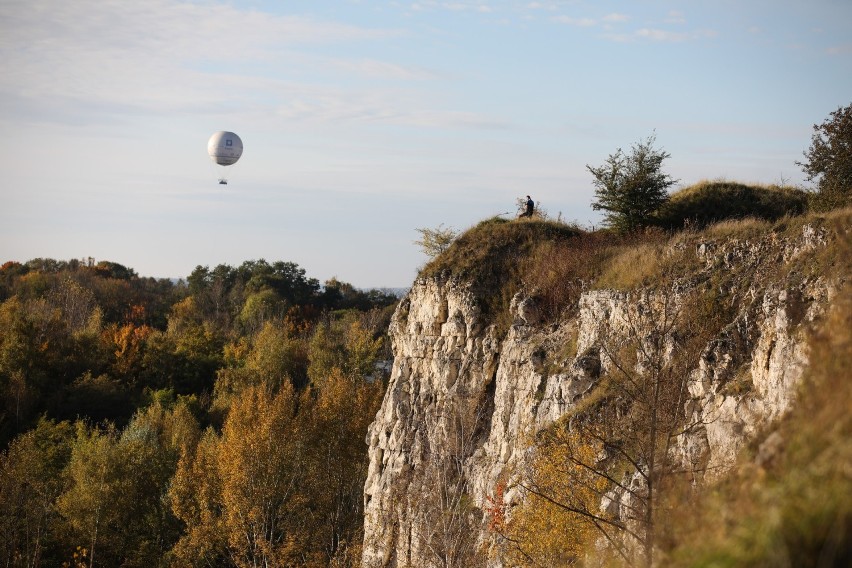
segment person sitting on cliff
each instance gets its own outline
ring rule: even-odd
[[[534,202],[528,194],[526,197],[527,198],[525,206],[525,210],[519,214],[518,218],[527,217],[532,217],[534,210]]]

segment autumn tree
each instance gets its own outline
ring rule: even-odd
[[[672,450],[678,436],[694,426],[686,412],[688,376],[713,330],[697,325],[695,310],[684,310],[684,300],[669,290],[662,289],[655,291],[635,292],[624,296],[625,312],[609,325],[611,331],[599,337],[595,348],[589,350],[589,357],[599,358],[601,373],[594,391],[545,436],[545,442],[535,449],[538,454],[531,471],[520,483],[524,491],[560,510],[580,526],[569,529],[580,535],[574,542],[579,544],[589,538],[589,529],[607,545],[606,549],[628,565],[653,565],[655,550],[658,545],[657,521],[670,505],[666,493],[677,471],[684,468]],[[530,537],[526,536],[515,537],[522,543]]]
[[[3,403],[0,409],[0,441],[3,445],[26,427],[48,378],[48,370],[45,364],[44,358],[40,357],[39,328],[26,314],[25,303],[15,296],[0,305],[0,385],[0,399]]]
[[[89,428],[78,422],[76,439],[73,443],[69,474],[71,486],[58,500],[59,509],[78,539],[77,544],[87,549],[88,566],[107,565],[120,561],[122,543],[120,537],[121,526],[125,520],[125,507],[131,504],[124,500],[129,493],[130,481],[122,454],[117,447],[117,432],[113,429],[102,430]]]
[[[295,419],[297,398],[290,383],[283,383],[276,394],[264,385],[247,388],[231,405],[220,437],[208,431],[195,452],[185,452],[180,461],[171,492],[173,510],[189,529],[174,548],[177,559],[190,564],[223,556],[235,566],[286,565],[298,557],[300,546],[296,501],[302,498],[298,483],[301,473],[303,441]]]
[[[599,535],[594,524],[601,525],[612,521],[603,517],[595,521],[583,512],[595,510],[608,487],[607,480],[585,466],[594,462],[604,448],[599,441],[581,438],[576,432],[572,432],[566,419],[540,433],[533,456],[522,476],[523,481],[518,488],[523,496],[523,501],[508,514],[502,501],[492,503],[495,521],[490,529],[505,539],[505,556],[516,566],[568,566],[578,564],[590,542]]]
[[[0,459],[0,554],[5,565],[142,566],[165,565],[251,565],[356,566],[360,555],[366,462],[364,435],[379,406],[384,387],[375,361],[388,355],[381,335],[396,297],[332,281],[328,295],[294,263],[251,261],[236,267],[197,268],[187,287],[138,277],[133,270],[112,262],[35,260],[25,263],[0,266]],[[35,422],[42,413],[53,419],[79,419],[75,428],[67,423]],[[64,441],[50,433],[64,428]],[[201,435],[198,422],[211,426]]]
[[[171,488],[172,507],[187,529],[173,552],[181,562],[247,566],[262,563],[273,566],[306,565],[310,566],[355,565],[361,540],[364,486],[367,465],[363,443],[364,432],[377,411],[384,390],[381,381],[367,382],[363,376],[345,374],[335,365],[312,386],[298,393],[277,364],[272,341],[246,369],[259,379],[268,367],[269,379],[240,385],[237,395],[229,396],[221,436],[209,429],[195,450],[189,449],[182,457]],[[218,380],[238,380],[235,374]],[[270,342],[275,330],[269,327]]]
[[[179,539],[170,551],[170,555],[179,564],[190,566],[224,566],[228,555],[222,520],[221,479],[218,470],[219,437],[212,428],[208,428],[202,435],[197,444],[183,449],[175,474],[171,480],[168,495],[168,503],[184,528]]]
[[[308,498],[306,518],[312,523],[311,533],[318,537],[320,546],[312,545],[319,555],[319,565],[357,566],[363,534],[363,490],[368,467],[363,440],[369,425],[379,408],[384,391],[383,381],[376,378],[375,365],[383,343],[382,338],[374,338],[372,331],[362,326],[361,318],[351,311],[347,316],[329,319],[317,326],[308,346],[310,386],[302,396],[301,413],[302,428],[308,434],[305,467],[305,494]]]
[[[56,415],[64,410],[57,394],[62,393],[87,371],[98,373],[104,369],[108,355],[99,338],[100,318],[97,307],[90,304],[73,317],[75,324],[72,328],[63,307],[66,303],[61,294],[51,294],[53,283],[40,295],[27,299],[15,296],[0,304],[0,406],[0,443],[4,443],[33,424],[38,413],[48,411]]]
[[[383,343],[382,337],[374,338],[372,332],[364,328],[356,315],[350,313],[348,317],[328,320],[319,324],[309,342],[309,357],[308,378],[317,385],[336,368],[345,375],[353,378],[369,376],[375,374],[375,364],[379,358]]]
[[[131,344],[136,343],[139,356],[131,373],[134,381],[140,386],[154,389],[173,388],[178,394],[190,394],[212,389],[217,370],[222,362],[223,333],[210,324],[202,320],[194,310],[194,298],[187,298],[175,304],[169,313],[167,330],[163,331],[129,324],[123,326],[131,336]]]
[[[363,437],[380,406],[384,390],[381,381],[367,382],[363,376],[345,374],[338,368],[332,368],[318,383],[318,387],[309,389],[302,398],[301,422],[307,434],[305,458],[304,494],[307,499],[304,521],[312,537],[310,549],[316,551],[317,565],[358,566],[363,535],[363,491],[368,468]]]
[[[237,341],[226,346],[226,365],[217,370],[212,409],[214,415],[224,415],[232,401],[241,396],[242,392],[250,387],[262,386],[276,392],[285,381],[297,388],[304,387],[307,381],[308,351],[306,340],[299,336],[296,330],[281,321],[270,321],[265,323],[260,331],[252,337],[244,337]]]

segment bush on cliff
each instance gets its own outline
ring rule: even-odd
[[[673,194],[667,203],[663,205],[656,215],[656,222],[658,226],[671,230],[681,229],[685,227],[701,228],[724,220],[750,217],[773,221],[789,215],[802,215],[807,209],[807,193],[794,187],[773,185],[769,186],[750,185],[727,181],[703,181]]]

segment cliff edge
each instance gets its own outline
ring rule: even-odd
[[[365,487],[365,534],[362,560],[365,567],[461,565],[474,556],[478,563],[501,565],[501,546],[488,522],[495,509],[510,510],[526,497],[511,481],[530,461],[537,433],[589,404],[599,383],[619,366],[616,346],[642,345],[660,335],[661,354],[684,384],[682,429],[669,451],[692,474],[694,484],[712,483],[732,468],[741,449],[794,406],[802,374],[809,362],[808,339],[850,274],[844,260],[838,260],[837,248],[848,251],[849,215],[840,220],[813,218],[775,223],[748,222],[639,243],[590,243],[590,234],[541,232],[547,252],[522,248],[536,238],[534,223],[513,222],[498,229],[527,231],[517,248],[496,246],[511,264],[482,267],[483,259],[470,260],[479,273],[464,267],[465,250],[447,251],[461,259],[459,266],[427,267],[397,309],[389,329],[395,358],[384,402],[368,432],[369,470]],[[573,254],[589,259],[589,248],[601,251],[594,269],[574,278],[568,273],[532,278],[527,271],[556,265]],[[628,523],[626,491],[615,483],[600,504],[615,519]],[[555,305],[552,290],[568,290]],[[522,259],[539,256],[537,264]]]

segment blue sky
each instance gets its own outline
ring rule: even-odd
[[[813,125],[852,101],[852,3],[847,0],[773,1],[369,1],[191,2],[175,0],[0,0],[0,172],[0,260],[93,258],[123,263],[144,276],[185,277],[198,265],[238,264],[251,259],[294,261],[320,281],[334,276],[362,287],[408,287],[425,258],[414,243],[418,227],[450,226],[462,230],[498,213],[514,211],[516,198],[529,193],[553,216],[590,225],[599,222],[588,165],[601,165],[609,154],[656,134],[656,146],[672,154],[663,167],[684,186],[706,179],[801,184],[806,180],[796,163],[808,147]],[[246,149],[227,186],[218,185],[206,149],[207,138],[218,129],[238,132]]]

